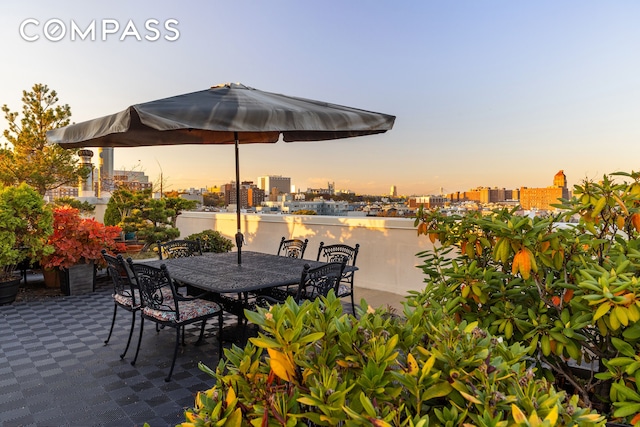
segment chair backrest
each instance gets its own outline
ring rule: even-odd
[[[332,288],[336,293],[340,283],[344,269],[346,264],[345,260],[338,262],[333,262],[317,267],[311,268],[307,263],[304,267],[301,278],[296,297],[296,301],[299,302],[305,299],[314,299],[322,296],[326,296]]]
[[[346,260],[346,265],[355,266],[360,245],[356,244],[354,247],[344,244],[336,244],[326,245],[321,241],[317,257],[317,261],[332,262],[341,262],[342,260]]]
[[[302,259],[308,243],[308,239],[300,240],[302,239],[287,239],[284,237],[282,237],[279,246],[277,255],[282,256]]]
[[[125,261],[121,254],[115,256],[108,254],[106,250],[102,249],[102,255],[107,264],[107,271],[113,283],[115,295],[119,295],[131,299],[133,308],[139,305],[140,301],[136,301],[136,296],[134,292],[134,281]]]
[[[178,297],[173,282],[164,263],[160,268],[154,267],[144,263],[134,263],[130,257],[127,261],[132,272],[136,283],[139,288],[142,308],[148,308],[162,313],[159,317],[170,319],[179,319],[180,317],[177,301]],[[164,297],[162,289],[170,289],[173,298],[169,299]]]
[[[194,240],[175,240],[163,243],[157,241],[159,255],[160,259],[179,258],[202,255],[202,249],[200,239]]]

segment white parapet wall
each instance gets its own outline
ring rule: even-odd
[[[424,275],[417,266],[422,262],[415,254],[433,247],[427,236],[418,236],[413,225],[413,219],[398,218],[317,216],[309,215],[273,215],[241,214],[242,229],[246,243],[245,250],[276,254],[281,237],[308,239],[309,243],[304,258],[309,259],[316,259],[320,241],[326,244],[343,243],[353,246],[360,243],[360,250],[357,260],[358,271],[355,278],[356,286],[404,295],[410,290],[420,290],[424,288]],[[236,215],[232,213],[184,212],[178,218],[177,225],[183,237],[208,229],[216,230],[235,242],[236,226]]]

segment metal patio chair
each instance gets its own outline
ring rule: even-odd
[[[114,303],[114,308],[112,320],[108,336],[104,342],[105,346],[109,343],[115,324],[118,307],[131,313],[131,325],[126,345],[124,351],[120,355],[120,359],[124,358],[129,348],[135,324],[136,316],[140,308],[140,297],[138,289],[135,285],[129,270],[123,257],[119,254],[116,256],[110,255],[103,248],[102,253],[103,257],[107,263],[107,271],[113,283],[113,291],[112,296]]]
[[[346,260],[328,263],[317,267],[311,268],[307,263],[304,267],[294,300],[299,304],[307,300],[313,300],[322,296],[327,296],[330,290],[337,291],[346,264]],[[271,304],[282,303],[287,296],[287,293],[282,293],[280,298],[274,295],[260,295],[256,297],[256,304],[265,307]]]
[[[321,242],[318,250],[317,261],[332,262],[341,261],[345,261],[346,265],[355,267],[360,245],[356,244],[354,247],[344,244],[337,244],[325,245],[324,242]],[[355,315],[354,286],[354,277],[355,271],[351,271],[343,273],[343,275],[340,284],[335,294],[340,298],[350,297],[351,301],[353,315]]]
[[[159,240],[157,243],[160,260],[168,258],[179,258],[193,256],[199,256],[203,254],[200,239],[194,240],[174,240],[162,243]]]
[[[302,259],[308,243],[308,239],[300,240],[302,239],[287,239],[283,236],[279,245],[278,251],[276,255],[289,257]]]
[[[141,300],[141,315],[140,338],[134,359],[130,364],[135,365],[139,352],[145,318],[159,325],[176,328],[176,339],[173,357],[170,369],[165,381],[169,383],[174,368],[180,342],[182,336],[182,345],[185,345],[184,338],[185,326],[202,321],[198,343],[202,343],[206,321],[214,316],[218,318],[218,352],[220,359],[222,355],[222,343],[223,311],[220,305],[214,302],[194,297],[185,297],[177,293],[174,283],[165,265],[158,268],[142,263],[135,263],[128,258],[128,265],[139,288]],[[169,289],[174,297],[170,299],[165,298],[163,291]]]

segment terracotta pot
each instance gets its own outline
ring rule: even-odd
[[[127,244],[126,247],[126,252],[129,253],[139,253],[142,249],[145,246],[141,244]]]
[[[59,271],[56,269],[47,269],[43,268],[42,270],[45,286],[48,288],[59,288],[60,284]]]

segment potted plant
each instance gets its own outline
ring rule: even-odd
[[[101,251],[105,248],[109,251],[124,251],[124,245],[115,241],[122,231],[118,226],[106,226],[92,218],[82,218],[78,210],[69,206],[62,206],[54,209],[53,213],[54,223],[54,231],[47,242],[55,248],[53,253],[43,258],[41,264],[44,268],[55,269],[59,272],[61,290],[68,295],[84,293],[93,291],[95,283],[95,270],[98,265],[105,266]]]
[[[105,224],[120,226],[124,232],[124,238],[128,245],[144,244],[151,245],[158,241],[168,241],[176,238],[181,234],[175,225],[176,217],[185,207],[193,207],[193,203],[176,202],[173,198],[154,199],[150,190],[142,190],[136,191],[125,188],[118,188],[113,194],[107,206],[104,218]]]
[[[20,277],[14,274],[17,264],[24,261],[31,262],[50,253],[54,249],[47,244],[47,239],[53,230],[52,225],[53,220],[51,210],[47,208],[44,200],[37,191],[28,185],[24,183],[18,186],[0,188],[0,304],[9,304],[13,302],[17,294],[20,282]]]

